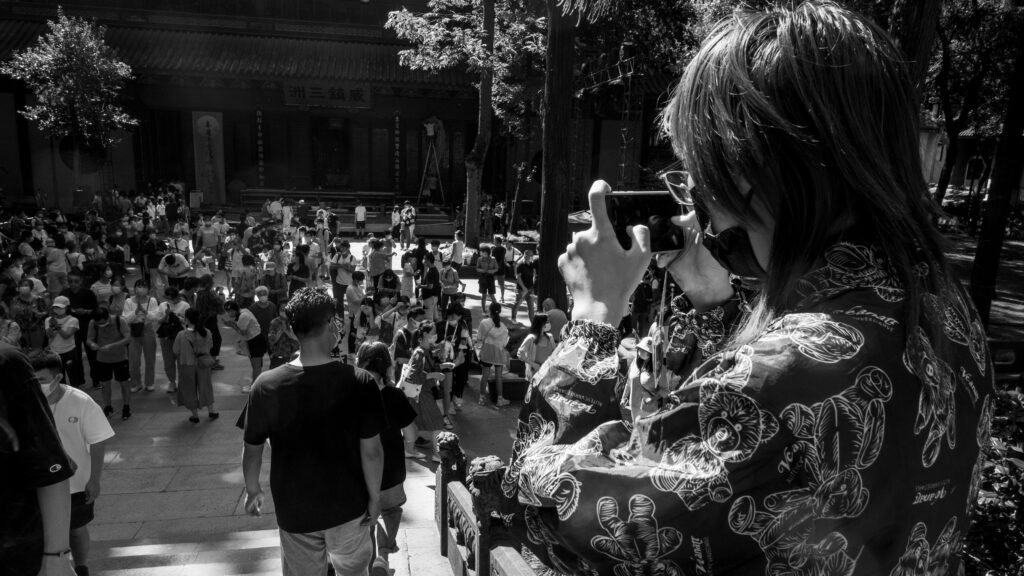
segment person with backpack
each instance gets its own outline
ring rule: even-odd
[[[179,384],[177,388],[177,404],[184,407],[190,411],[189,421],[195,424],[199,422],[198,408],[207,407],[209,420],[216,420],[220,415],[215,411],[211,372],[214,360],[211,354],[212,340],[211,335],[204,325],[202,316],[196,309],[189,309],[184,312],[185,328],[177,333],[172,345],[172,353],[177,365]]]
[[[92,367],[93,378],[101,384],[104,414],[109,418],[114,412],[112,405],[112,385],[115,380],[119,386],[122,400],[122,420],[128,420],[131,415],[131,381],[128,357],[128,347],[131,339],[128,325],[118,312],[112,310],[106,305],[100,304],[93,313],[85,345],[95,352],[96,363]]]
[[[440,310],[447,310],[451,302],[453,296],[461,291],[464,286],[460,279],[458,270],[451,259],[443,260],[443,267],[439,274],[441,286],[440,305]]]
[[[177,392],[176,365],[173,349],[173,345],[177,335],[184,327],[183,319],[186,311],[190,309],[190,305],[182,297],[177,287],[169,286],[163,291],[166,301],[160,305],[158,310],[159,322],[157,329],[157,335],[159,339],[164,368],[168,381],[167,394],[173,394]]]

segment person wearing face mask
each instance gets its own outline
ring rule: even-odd
[[[61,295],[69,300],[69,312],[79,321],[79,329],[75,333],[75,348],[70,376],[70,382],[73,386],[77,381],[80,385],[85,383],[84,368],[82,357],[83,347],[85,350],[87,359],[91,368],[95,358],[90,349],[84,346],[86,336],[93,313],[98,304],[95,294],[90,290],[84,289],[82,274],[77,270],[71,272],[68,276],[68,288],[63,291]],[[94,388],[98,384],[98,380],[93,379]]]
[[[21,330],[19,325],[14,321],[8,318],[8,308],[6,304],[0,303],[0,342],[12,346],[16,347],[20,346],[21,340]]]
[[[445,379],[435,358],[434,349],[437,342],[437,333],[432,322],[423,322],[413,334],[413,341],[417,344],[408,363],[403,366],[399,384],[417,414],[414,424],[408,427],[415,431],[410,435],[417,439],[415,446],[427,448],[432,445],[433,432],[443,429],[445,425],[445,420],[435,400],[441,397],[439,385]]]
[[[33,293],[33,284],[31,279],[24,278],[19,282],[17,295],[10,302],[10,316],[19,326],[22,338],[22,347],[28,350],[35,350],[42,349],[45,345],[47,337],[45,330],[44,321],[48,314],[47,300]]]
[[[261,374],[252,388],[238,424],[244,429],[243,473],[246,487],[245,508],[250,515],[261,515],[264,498],[259,478],[265,442],[271,442],[271,487],[281,542],[282,569],[285,576],[323,573],[325,556],[339,576],[365,574],[373,555],[371,530],[381,516],[381,492],[384,457],[380,434],[388,427],[379,387],[370,373],[332,359],[331,352],[337,345],[339,329],[335,317],[335,300],[324,289],[300,288],[286,306],[286,313],[300,346],[298,358]]]
[[[663,406],[669,390],[659,386],[659,381],[653,373],[653,340],[650,336],[641,338],[635,350],[635,356],[630,364],[626,377],[626,383],[620,403],[624,421],[634,422],[638,419],[655,413]]]
[[[158,312],[159,323],[157,329],[163,364],[168,383],[167,394],[174,394],[177,389],[177,368],[173,346],[177,336],[185,326],[185,312],[191,308],[190,304],[182,298],[179,289],[169,285],[164,291],[165,301],[160,304]]]
[[[259,321],[249,308],[243,308],[235,301],[229,301],[224,304],[225,315],[224,324],[238,333],[240,337],[239,344],[240,348],[239,353],[248,357],[251,365],[251,382],[254,382],[262,370],[263,362],[263,357],[267,352],[267,343],[266,336],[263,332]],[[248,392],[249,386],[243,386],[243,392]]]
[[[207,329],[203,326],[202,317],[198,311],[190,308],[184,311],[184,329],[175,335],[170,352],[175,363],[178,377],[178,385],[176,389],[176,403],[190,411],[189,421],[194,424],[199,423],[198,410],[203,407],[207,408],[209,420],[216,420],[220,414],[215,410],[212,380],[213,357],[209,354],[212,346],[212,338]]]
[[[104,266],[101,276],[89,287],[95,296],[98,303],[109,303],[114,275],[112,268],[109,266]]]
[[[445,416],[446,429],[452,429],[452,423],[450,419],[463,405],[462,395],[468,382],[469,370],[469,355],[473,349],[471,337],[470,325],[466,322],[462,306],[453,302],[445,310],[444,319],[436,323],[436,331],[438,335],[437,357],[445,377],[443,390],[445,395],[442,412]]]
[[[63,384],[62,360],[50,353],[32,359],[32,367],[52,413],[61,444],[76,467],[69,483],[71,503],[69,543],[76,575],[89,576],[88,563],[91,540],[87,525],[93,520],[95,502],[101,491],[101,480],[107,441],[114,436],[114,432],[99,406],[87,393]]]
[[[608,184],[598,180],[590,190],[591,228],[577,233],[557,264],[575,303],[564,339],[535,377],[522,410],[504,495],[529,504],[524,541],[544,565],[609,576],[634,566],[633,543],[639,540],[662,543],[648,560],[673,573],[895,575],[928,543],[958,540],[966,510],[977,500],[996,391],[982,319],[947,265],[942,238],[934,226],[919,154],[918,98],[902,52],[874,21],[831,2],[806,1],[758,11],[738,10],[713,27],[689,63],[662,116],[665,129],[688,174],[665,174],[669,191],[680,206],[672,220],[686,236],[682,250],[652,254],[649,229],[633,226],[628,249],[620,244],[608,214]],[[674,294],[665,281],[659,298],[672,308],[652,333],[650,377],[637,365],[639,388],[667,392],[661,409],[639,405],[629,427],[620,410],[623,361],[615,328],[653,256],[683,292]],[[933,554],[928,572],[957,573],[962,569],[960,554]],[[627,521],[639,531],[625,536],[618,528]]]
[[[284,306],[280,306],[276,316],[271,322],[268,329],[267,336],[270,359],[270,370],[292,360],[295,354],[299,349],[299,342],[290,326]]]
[[[368,372],[375,380],[380,390],[387,426],[381,433],[381,442],[383,450],[383,466],[381,488],[381,522],[372,528],[375,545],[375,554],[371,575],[389,574],[388,555],[398,551],[397,533],[402,517],[402,506],[407,500],[404,488],[406,469],[402,429],[413,422],[417,416],[404,394],[396,385],[392,360],[387,346],[383,342],[363,343],[357,353],[357,366]]]
[[[141,278],[134,283],[134,295],[124,301],[122,316],[129,325],[131,339],[129,350],[129,357],[133,392],[154,390],[155,374],[155,363],[157,343],[156,327],[160,320],[160,310],[157,300],[149,294],[149,284]],[[143,362],[145,366],[145,374],[143,380]]]
[[[51,315],[45,320],[44,325],[48,341],[48,347],[51,352],[58,355],[61,360],[65,378],[73,372],[74,358],[76,350],[75,334],[79,331],[80,325],[78,319],[69,313],[70,302],[68,298],[63,296],[58,296],[53,302],[51,309]],[[70,384],[76,387],[80,387],[82,382],[71,381]]]
[[[85,346],[94,352],[96,360],[91,369],[92,376],[102,390],[103,412],[108,417],[113,414],[112,400],[113,382],[117,382],[122,397],[122,419],[127,420],[131,415],[131,380],[128,356],[128,347],[131,339],[128,324],[118,313],[102,303],[94,312],[87,334]]]
[[[542,313],[536,313],[531,321],[530,331],[521,343],[516,355],[525,365],[525,375],[527,380],[531,380],[536,372],[552,353],[555,345],[551,332],[551,325],[546,314]]]
[[[112,280],[110,287],[110,295],[106,302],[111,311],[119,314],[124,311],[124,306],[129,294],[125,288],[123,280],[119,279]]]

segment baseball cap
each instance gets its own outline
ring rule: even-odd
[[[260,285],[262,286],[257,286],[254,291],[257,294],[269,294],[269,288],[266,286]]]
[[[59,296],[54,299],[52,306],[53,307],[66,308],[70,306],[70,301],[67,297],[63,296]]]

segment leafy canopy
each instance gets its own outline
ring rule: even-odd
[[[131,67],[117,58],[113,49],[104,42],[105,27],[78,17],[68,16],[58,7],[57,19],[46,22],[50,30],[38,39],[36,44],[14,54],[9,62],[0,65],[0,73],[25,82],[35,96],[35,101],[19,112],[26,118],[35,122],[43,132],[56,139],[71,135],[82,144],[107,148],[118,141],[116,132],[138,124],[119,104],[119,94],[126,82],[132,78]]]
[[[542,73],[545,47],[545,19],[530,11],[529,0],[495,0],[495,35],[493,52],[487,51],[483,36],[483,0],[429,0],[427,12],[416,14],[404,8],[390,13],[385,26],[400,38],[410,42],[413,47],[399,52],[400,64],[412,69],[434,71],[463,66],[474,76],[488,67],[493,73],[493,110],[511,132],[518,131],[535,95],[529,84],[530,78]]]

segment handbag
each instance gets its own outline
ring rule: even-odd
[[[167,314],[164,320],[157,328],[157,336],[161,338],[174,338],[184,328],[178,316],[168,306],[167,310]]]
[[[145,330],[145,321],[130,324],[130,335],[135,338],[139,338],[143,337]],[[149,304],[147,302],[146,312],[148,313]]]

